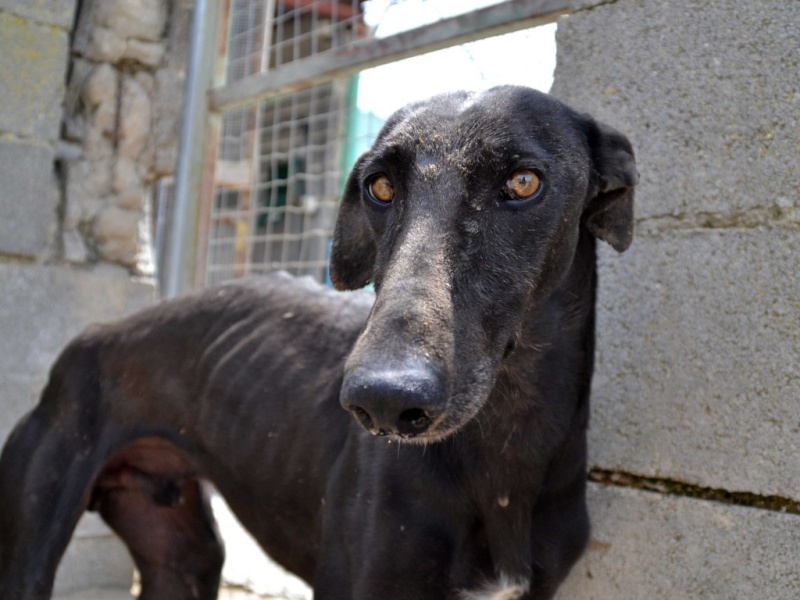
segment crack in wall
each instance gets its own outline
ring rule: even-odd
[[[717,502],[729,505],[747,507],[776,512],[800,515],[800,501],[775,495],[764,495],[748,492],[732,491],[716,488],[711,488],[670,479],[644,476],[623,471],[592,468],[589,472],[588,477],[589,481],[612,486],[636,489],[674,496]]]
[[[777,205],[771,206],[750,208],[738,211],[724,212],[702,212],[673,215],[661,215],[637,219],[636,223],[637,233],[649,235],[656,235],[669,231],[696,229],[756,228],[761,227],[786,227],[795,228],[800,226],[800,205],[791,204],[784,206]]]

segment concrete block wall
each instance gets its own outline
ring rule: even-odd
[[[190,0],[0,0],[0,357],[0,446],[21,416],[35,405],[54,359],[69,340],[91,322],[110,321],[153,302],[156,289],[142,257],[147,252],[146,208],[154,181],[174,171],[191,5]],[[129,588],[133,565],[124,546],[95,515],[88,515],[81,522],[57,575],[56,594],[67,593],[87,586]]]
[[[175,169],[190,19],[192,4],[187,0],[92,0],[83,3],[74,31],[72,49],[73,62],[67,87],[63,138],[75,152],[65,164],[66,203],[63,210],[62,239],[63,259],[75,263],[105,261],[121,265],[134,272],[150,273],[153,269],[145,221],[155,184],[160,178],[171,176]]]
[[[792,599],[800,597],[800,201],[800,4],[795,0],[732,3],[721,0],[618,0],[562,18],[557,29],[558,58],[553,94],[628,134],[636,150],[641,179],[637,200],[637,232],[632,248],[621,256],[604,247],[601,252],[597,358],[590,439],[592,543],[558,597],[565,599],[733,598]]]
[[[0,209],[4,218],[0,219],[0,252],[39,257],[47,253],[56,228],[57,184],[53,171],[53,141],[59,137],[60,106],[64,93],[64,75],[68,52],[68,29],[63,26],[63,17],[57,18],[45,11],[35,12],[30,7],[22,13],[33,13],[37,18],[28,18],[12,10],[22,4],[3,0],[0,4],[0,87],[3,97],[0,104],[0,172],[2,187],[0,194]]]

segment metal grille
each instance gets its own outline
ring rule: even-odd
[[[223,113],[211,201],[205,282],[210,285],[230,278],[282,269],[323,280],[326,273],[328,250],[340,188],[342,167],[342,142],[346,118],[348,81],[338,80]],[[231,7],[225,79],[228,84],[346,44],[364,33],[358,1],[326,2],[303,0],[233,0]]]
[[[264,68],[274,69],[295,61],[346,45],[365,34],[360,0],[234,0],[231,7],[227,75],[228,83],[257,71],[252,70],[253,65],[264,65]]]
[[[206,164],[198,263],[197,283],[208,285],[238,277],[281,269],[325,281],[330,241],[343,177],[359,153],[368,147],[387,115],[356,107],[354,64],[369,66],[383,63],[380,54],[409,55],[396,49],[406,43],[417,48],[413,54],[447,46],[447,36],[464,41],[487,36],[469,31],[470,21],[437,29],[434,23],[480,6],[505,4],[509,7],[499,29],[515,31],[517,15],[527,9],[527,24],[539,15],[521,0],[467,0],[457,3],[423,0],[425,11],[414,10],[412,21],[415,33],[386,44],[364,45],[383,35],[402,37],[403,28],[392,11],[407,0],[226,0],[223,10],[224,43],[217,45],[225,74],[218,78],[220,86],[210,91],[211,107],[220,107],[218,126],[208,140],[213,159]],[[417,86],[416,73],[400,75],[397,87],[378,91],[384,105],[392,97],[406,102],[409,88],[419,87],[419,97],[430,95],[433,85]],[[461,53],[485,80],[486,74],[469,45],[461,47]],[[428,54],[416,69],[434,68]],[[363,75],[361,84],[368,87],[373,70]],[[459,67],[449,62],[441,68],[451,72]],[[535,4],[548,4],[542,0],[529,0]]]
[[[233,277],[282,269],[323,279],[327,262],[327,248],[335,216],[341,176],[341,145],[344,109],[343,98],[346,92],[340,83],[331,83],[260,103],[254,125],[243,137],[246,141],[237,145],[226,137],[222,141],[216,169],[216,181],[211,216],[212,224],[206,282],[213,283]],[[251,156],[241,155],[242,146],[253,147]]]

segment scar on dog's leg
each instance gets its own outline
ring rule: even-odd
[[[140,600],[158,600],[166,598],[177,600],[214,600],[217,596],[224,556],[224,550],[205,489],[193,475],[175,467],[180,460],[176,453],[165,457],[164,450],[169,443],[153,443],[153,438],[132,444],[112,463],[96,484],[91,508],[98,510],[104,519],[127,545],[141,576]]]

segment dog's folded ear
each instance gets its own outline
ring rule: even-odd
[[[584,215],[587,228],[596,237],[608,243],[619,252],[625,251],[630,245],[633,239],[634,217],[634,190],[639,178],[631,143],[621,132],[599,122],[593,122],[589,132],[589,141],[593,155],[594,165],[598,178],[595,198],[590,199]]]
[[[330,275],[333,285],[340,290],[352,290],[364,287],[372,278],[376,247],[374,234],[364,210],[361,195],[360,168],[364,158],[363,155],[354,167],[346,183],[335,226],[330,259]]]

